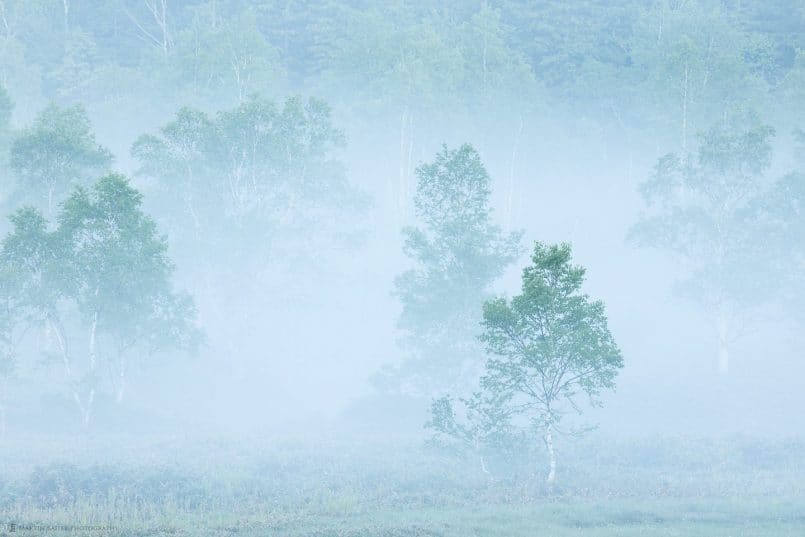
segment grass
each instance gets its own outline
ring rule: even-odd
[[[541,460],[499,466],[494,480],[482,473],[473,460],[426,448],[418,438],[296,438],[256,437],[245,439],[96,436],[51,438],[39,437],[16,438],[0,444],[0,520],[24,525],[109,526],[115,530],[51,530],[18,528],[15,535],[64,535],[308,536],[395,537],[412,536],[697,536],[805,536],[805,444],[796,440],[658,438],[624,441],[595,437],[564,447],[559,485],[548,489],[533,469]]]

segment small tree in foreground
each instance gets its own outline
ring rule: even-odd
[[[622,356],[609,330],[603,302],[592,300],[581,292],[585,269],[571,263],[571,247],[566,244],[550,246],[536,243],[532,257],[532,265],[523,270],[522,293],[509,300],[500,297],[484,304],[482,339],[490,356],[479,392],[471,398],[462,401],[467,409],[465,426],[457,420],[449,397],[438,400],[433,406],[433,421],[428,425],[443,434],[469,442],[487,442],[489,438],[513,437],[537,433],[543,437],[549,456],[548,484],[554,483],[556,478],[555,432],[566,432],[558,427],[562,416],[571,411],[581,413],[580,398],[585,398],[593,407],[600,404],[599,395],[604,390],[614,388],[616,375],[623,366]]]

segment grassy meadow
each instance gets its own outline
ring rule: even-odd
[[[805,536],[805,443],[797,440],[759,440],[745,437],[703,438],[662,437],[614,441],[598,435],[562,445],[557,485],[546,487],[540,460],[502,460],[488,476],[471,457],[431,446],[418,437],[256,436],[235,440],[183,436],[155,437],[83,436],[9,438],[3,441],[0,481],[0,511],[6,534],[22,535],[217,536],[456,536],[775,536]]]

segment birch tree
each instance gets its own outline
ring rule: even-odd
[[[464,412],[457,412],[453,398],[446,396],[435,401],[432,408],[432,420],[428,425],[439,433],[473,446],[480,455],[481,468],[486,471],[483,454],[487,450],[516,445],[524,439],[542,438],[548,455],[547,484],[552,485],[557,479],[556,435],[567,433],[580,433],[584,430],[567,428],[560,422],[569,413],[581,413],[584,400],[592,406],[599,405],[602,391],[614,389],[616,376],[623,365],[622,355],[609,330],[603,302],[592,299],[581,291],[586,269],[572,264],[570,246],[535,243],[530,266],[523,270],[521,293],[510,300],[502,297],[484,303],[481,339],[489,355],[479,390],[470,397],[459,399]]]
[[[265,313],[276,310],[280,295],[296,303],[303,292],[299,270],[312,270],[321,285],[321,266],[330,262],[327,258],[360,236],[366,204],[362,193],[351,185],[337,153],[344,143],[344,136],[332,121],[329,107],[322,100],[291,98],[279,104],[263,97],[252,97],[237,106],[212,115],[186,107],[156,134],[139,137],[131,151],[139,165],[137,174],[152,185],[151,208],[171,232],[176,259],[193,261],[183,266],[196,289],[204,290],[197,295],[205,316],[219,320],[208,323],[212,330],[222,331],[209,339],[221,342],[222,352],[243,356],[248,355],[256,333],[261,333]],[[238,263],[221,263],[220,259],[237,259]]]
[[[13,214],[10,218],[13,228],[2,242],[2,265],[7,275],[13,275],[13,294],[20,307],[14,316],[24,316],[32,322],[42,326],[48,340],[53,340],[71,397],[79,409],[82,419],[88,419],[89,409],[94,401],[94,394],[91,398],[85,389],[94,380],[77,369],[68,336],[66,318],[70,315],[66,310],[65,305],[69,292],[64,263],[69,259],[55,239],[54,233],[48,230],[48,223],[40,211],[31,207],[24,207]]]
[[[118,402],[122,401],[126,389],[131,360],[155,353],[191,349],[200,341],[200,332],[195,323],[195,309],[189,295],[174,292],[170,280],[174,268],[167,256],[167,240],[158,234],[154,222],[141,211],[141,195],[120,175],[110,175],[101,179],[89,190],[77,187],[62,205],[56,229],[49,231],[46,220],[38,210],[31,208],[20,209],[12,218],[14,229],[3,241],[2,264],[17,275],[15,297],[29,319],[45,326],[47,336],[54,340],[68,388],[80,412],[83,427],[89,427],[98,395],[106,379]]]
[[[395,282],[395,292],[402,302],[403,308],[398,324],[402,334],[401,342],[409,355],[402,363],[386,368],[378,379],[387,388],[414,395],[430,397],[474,383],[483,366],[483,353],[475,337],[477,311],[489,295],[491,285],[519,254],[521,232],[504,233],[492,220],[490,201],[490,178],[477,152],[472,146],[466,144],[456,149],[443,148],[432,162],[421,165],[416,171],[418,182],[414,203],[420,226],[404,228],[405,243],[404,252],[415,263],[415,267],[399,275]]]
[[[155,135],[143,135],[133,145],[132,154],[139,163],[138,175],[153,180],[161,199],[168,203],[163,212],[176,227],[171,230],[190,238],[203,236],[208,243],[211,235],[249,230],[251,224],[265,231],[303,227],[311,222],[313,214],[342,208],[360,209],[361,196],[348,182],[342,166],[334,157],[334,152],[344,145],[344,134],[333,125],[329,107],[322,101],[290,98],[279,106],[269,99],[254,96],[234,108],[221,111],[213,117],[194,109],[184,108]],[[216,219],[214,226],[204,225],[212,216]]]
[[[647,209],[628,235],[638,246],[660,248],[670,252],[683,263],[689,275],[678,283],[677,290],[684,296],[700,304],[712,320],[717,342],[717,360],[719,372],[726,373],[729,368],[731,345],[740,334],[752,309],[771,295],[756,287],[763,279],[756,261],[763,259],[764,244],[773,238],[759,233],[757,209],[763,207],[763,197],[767,195],[769,182],[764,176],[771,163],[771,138],[774,132],[769,126],[747,123],[742,119],[733,117],[716,125],[701,135],[696,153],[670,154],[659,159],[650,178],[639,187]]]
[[[131,23],[136,28],[138,37],[158,50],[166,58],[173,47],[173,40],[169,12],[170,8],[167,0],[125,0],[120,3],[121,8]]]
[[[169,75],[179,87],[187,87],[194,97],[206,98],[214,102],[221,98],[226,102],[244,102],[253,94],[275,92],[284,80],[284,70],[281,64],[278,52],[258,30],[256,13],[251,9],[236,10],[233,14],[229,8],[225,10],[213,0],[194,8],[195,15],[191,23],[178,34],[169,69]]]
[[[71,283],[70,294],[87,328],[87,348],[90,370],[94,372],[105,365],[118,404],[122,401],[127,386],[130,357],[140,354],[178,349],[189,350],[196,344],[199,334],[195,325],[195,311],[190,296],[173,293],[171,286],[171,277],[174,267],[167,255],[167,240],[158,234],[155,222],[141,211],[142,195],[130,186],[122,175],[109,175],[99,180],[90,190],[78,189],[66,200],[60,213],[56,238],[70,254],[67,275]],[[108,344],[105,350],[101,345],[101,337],[106,337]],[[101,350],[108,354],[99,357]]]
[[[427,11],[423,6],[394,1],[381,6],[362,8],[345,5],[336,7],[327,23],[320,47],[324,61],[325,77],[347,97],[347,106],[358,104],[358,114],[375,114],[394,127],[394,152],[397,169],[388,175],[387,189],[397,217],[403,220],[408,215],[412,186],[415,150],[423,146],[423,138],[428,130],[427,124],[433,124],[453,108],[459,97],[463,95],[464,64],[462,47],[452,29],[454,25],[448,14],[438,10]]]
[[[22,131],[13,139],[10,150],[10,166],[17,179],[18,184],[14,200],[15,204],[28,203],[44,209],[47,217],[52,218],[55,214],[57,202],[75,185],[85,185],[109,169],[112,162],[112,154],[108,149],[97,143],[87,114],[81,106],[65,108],[52,105],[42,111],[34,121],[32,126]]]
[[[738,21],[739,13],[701,0],[682,2],[659,1],[637,12],[634,32],[630,42],[633,84],[639,91],[633,95],[643,112],[643,118],[636,118],[657,133],[669,133],[674,146],[686,153],[695,134],[724,114],[728,110],[741,106],[761,104],[767,85],[761,74],[767,66],[762,63],[763,55],[756,54],[757,43]]]

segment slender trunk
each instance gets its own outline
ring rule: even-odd
[[[69,13],[70,5],[69,0],[63,0],[63,9],[64,27],[66,36],[69,32]]]
[[[716,322],[717,334],[717,339],[718,369],[721,374],[727,374],[729,367],[729,347],[728,326],[727,315],[723,312],[719,312]]]
[[[683,155],[687,148],[688,112],[688,90],[689,68],[686,60],[684,72],[682,107],[682,149]]]
[[[483,455],[479,455],[479,457],[480,467],[483,473],[491,477],[490,471],[488,469],[485,462]]]
[[[54,188],[54,187],[51,183],[48,188],[48,204],[47,208],[48,212],[48,219],[51,219],[53,215],[52,216],[53,210],[52,211],[53,206]]]
[[[90,370],[93,371],[95,370],[96,360],[96,336],[97,330],[98,316],[97,312],[93,315],[93,319],[90,327],[89,342],[89,354]]]
[[[556,457],[553,439],[553,429],[552,422],[550,419],[546,421],[545,428],[545,440],[549,456],[549,473],[546,482],[549,485],[554,485],[556,478]]]
[[[52,317],[47,317],[47,321],[49,329],[55,335],[62,356],[62,360],[65,371],[69,381],[73,382],[73,376],[67,345],[60,326]]]
[[[6,41],[3,47],[4,52],[6,48],[9,41],[10,43],[10,38],[12,37],[12,33],[6,15],[5,6],[4,1],[0,0],[0,20],[2,20],[3,25],[5,32]]]
[[[474,444],[474,448],[479,460],[480,470],[491,479],[491,474],[486,465],[485,459],[481,450],[481,445],[479,439],[475,437]]]
[[[83,422],[85,430],[89,428],[95,396],[95,386],[94,388],[97,359],[97,354],[96,343],[97,335],[98,313],[94,312],[93,319],[90,327],[89,342],[89,363],[90,369],[89,374],[91,383],[87,397],[86,403],[83,407]]]

